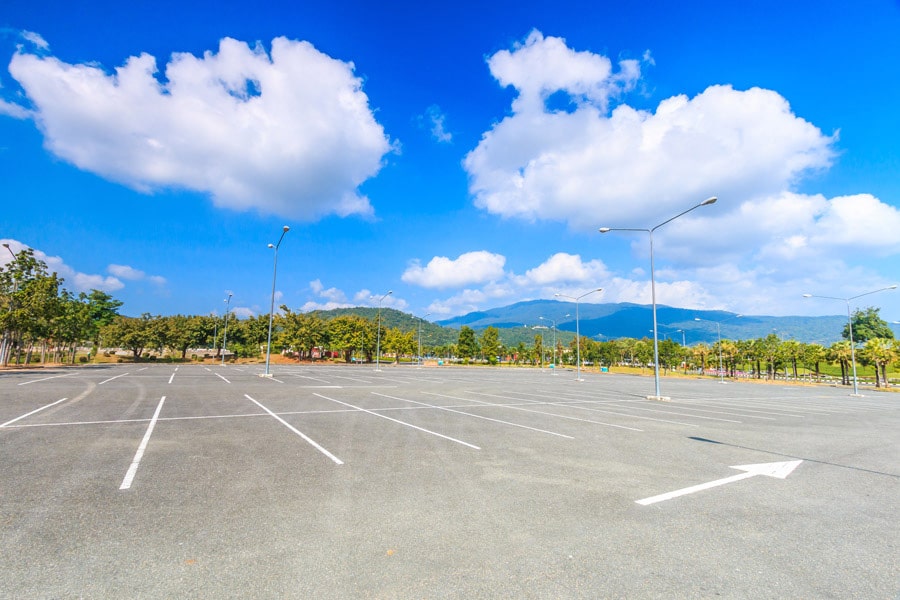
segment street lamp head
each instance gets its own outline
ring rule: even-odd
[[[717,202],[717,197],[714,196],[707,199],[700,203],[700,206],[705,206],[713,204]]]
[[[885,289],[893,290],[891,289],[895,289],[899,286],[896,284],[889,286]]]
[[[289,231],[290,229],[290,227],[286,225],[284,227],[283,225],[283,230],[285,233]]]
[[[802,295],[802,297],[806,298],[810,298],[814,295],[807,293],[806,293]]]
[[[275,245],[271,243],[270,243],[266,246],[271,249],[271,248],[275,248]]]
[[[392,290],[390,290],[384,295],[388,296],[386,295],[391,295],[393,293]]]
[[[597,230],[601,233],[607,233],[612,230],[608,227],[602,227]]]

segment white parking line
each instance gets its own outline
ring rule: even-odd
[[[218,373],[213,373],[227,383],[229,383],[230,385],[231,382],[223,376]]]
[[[313,395],[366,413],[418,430],[472,448],[476,450],[481,450],[478,446],[423,428],[383,415],[373,411],[369,410],[344,402],[314,392]]]
[[[552,435],[569,439],[574,439],[572,436],[515,423],[509,422],[503,420],[491,418],[451,408],[434,405],[412,400],[387,395],[375,392],[371,392],[372,394],[386,398],[393,399],[416,404],[426,407],[442,410],[468,416],[493,422],[512,426]]]
[[[20,386],[23,385],[27,385],[32,383],[44,381],[51,379],[65,377],[66,377],[72,374],[67,372],[67,374],[52,376],[34,380],[32,380],[16,384]]]
[[[169,381],[168,379],[168,384],[171,384],[174,379],[175,375],[175,374],[178,370],[178,367],[176,367],[175,370],[170,377]]]
[[[108,382],[118,378],[123,377],[129,374],[128,372],[121,374],[107,379],[99,383],[98,385],[102,385]]]
[[[334,462],[339,465],[345,464],[343,462],[316,442],[298,430],[283,419],[253,398],[246,394],[245,397],[256,404],[271,416],[280,422],[311,445],[324,454]]]
[[[159,416],[162,407],[166,398],[164,395],[161,399],[151,420],[147,430],[119,489],[125,490],[130,488],[138,468],[144,452],[148,444],[152,433]]]
[[[27,417],[47,408],[51,407],[68,399],[67,398],[63,398],[59,400],[47,405],[43,406],[28,413],[20,416],[0,425],[0,429],[19,420]]]
[[[602,425],[605,426],[639,432],[645,431],[637,428],[580,418],[527,408],[509,405],[510,404],[500,404],[481,401],[469,398],[464,398],[428,392],[422,392],[427,394],[461,400],[466,400],[474,402],[478,402],[485,405],[524,411],[547,415],[565,419]],[[512,397],[473,391],[472,393],[485,396],[514,400],[518,401],[522,399]]]

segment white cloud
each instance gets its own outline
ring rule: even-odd
[[[381,125],[377,123],[353,66],[320,53],[309,43],[280,37],[273,40],[270,55],[259,43],[254,47],[230,38],[221,39],[218,52],[207,51],[201,58],[185,53],[173,54],[161,77],[153,55],[132,56],[111,74],[93,64],[68,64],[58,59],[19,50],[8,67],[34,107],[34,118],[44,135],[46,146],[56,155],[85,170],[145,192],[174,187],[209,193],[216,205],[237,210],[252,210],[310,220],[326,215],[372,215],[370,202],[357,188],[378,172],[390,145]],[[2,104],[0,111],[21,117],[24,111]]]
[[[152,275],[148,276],[144,271],[125,265],[110,264],[107,268],[108,272],[117,278],[132,281],[141,281],[146,280],[158,286],[166,285],[167,281],[164,277],[157,275]]]
[[[608,114],[606,105],[613,92],[630,87],[639,73],[634,64],[617,79],[605,57],[566,49],[563,40],[532,35],[523,47],[499,52],[489,59],[492,73],[502,85],[513,85],[520,95],[512,104],[513,114],[496,124],[464,159],[476,205],[500,216],[530,219],[565,219],[575,230],[606,226],[635,226],[635,215],[654,223],[714,194],[727,199],[752,197],[783,191],[808,170],[828,167],[834,155],[834,137],[824,135],[818,128],[793,114],[787,101],[776,92],[755,88],[740,92],[729,86],[712,86],[694,98],[679,95],[661,102],[654,113],[637,110],[623,103]],[[570,112],[550,110],[545,100],[553,92],[569,94],[576,108]]]
[[[669,223],[653,234],[658,302],[668,305],[772,314],[810,314],[813,307],[802,300],[802,293],[824,289],[842,298],[895,283],[897,255],[900,251],[900,208],[866,193],[834,197],[797,192],[798,183],[812,172],[829,168],[836,157],[837,134],[829,135],[793,112],[787,100],[775,91],[756,88],[742,90],[715,84],[694,97],[679,95],[663,100],[652,110],[638,110],[625,103],[623,93],[642,86],[639,63],[621,64],[617,74],[606,57],[570,49],[563,40],[534,33],[522,44],[489,57],[489,67],[499,84],[517,89],[510,114],[496,123],[464,160],[476,206],[501,217],[568,222],[570,229],[596,233],[598,227],[652,228],[713,195],[720,201]],[[650,303],[648,234],[633,232],[602,235],[603,262],[561,252],[520,276],[507,274],[516,291],[508,302],[532,296],[547,297],[559,286],[579,287],[582,282],[604,287],[604,301]],[[465,307],[484,308],[470,292],[468,306],[461,294],[434,306],[452,312]],[[610,253],[627,238],[635,259],[618,261]],[[655,64],[651,55],[645,52],[643,64]]]
[[[448,143],[452,141],[452,134],[445,129],[445,124],[446,116],[436,104],[428,107],[424,116],[420,118],[424,126],[426,123],[430,130],[432,138],[441,143]]]
[[[49,45],[43,37],[39,34],[31,31],[23,30],[21,33],[22,38],[29,42],[38,48],[42,50],[49,50]]]
[[[135,269],[129,266],[123,265],[110,264],[107,269],[111,274],[122,279],[133,280],[142,280],[146,275],[143,271]]]
[[[95,289],[105,292],[113,292],[124,288],[124,283],[115,276],[105,276],[97,274],[88,274],[77,271],[66,263],[60,256],[51,256],[38,249],[32,249],[35,258],[45,263],[48,272],[57,274],[64,279],[63,287],[73,289],[77,292],[86,292]],[[29,247],[15,239],[1,239],[0,243],[9,245],[10,250],[15,254]],[[4,248],[0,254],[0,264],[5,265],[12,261],[12,256]]]
[[[533,284],[545,286],[550,284],[568,282],[598,282],[608,277],[608,271],[601,260],[595,259],[584,263],[579,255],[573,255],[561,252],[554,255],[537,267],[526,271],[525,278]]]
[[[24,119],[29,118],[33,115],[31,112],[19,105],[7,102],[1,99],[0,100],[0,115],[4,115],[18,119]]]
[[[484,251],[475,251],[462,254],[456,259],[439,256],[432,258],[424,268],[417,261],[409,266],[401,277],[404,282],[428,288],[439,288],[458,287],[478,283],[483,283],[501,278],[504,274],[505,256]]]

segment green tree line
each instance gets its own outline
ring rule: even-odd
[[[87,347],[95,355],[100,347],[127,349],[135,359],[151,355],[187,359],[188,351],[202,352],[205,356],[258,358],[266,353],[269,322],[268,314],[241,319],[232,315],[186,315],[126,317],[117,313],[122,303],[99,289],[75,295],[63,287],[64,281],[28,249],[15,254],[15,259],[0,269],[0,318],[2,363],[75,362],[77,349]],[[306,361],[326,357],[347,362],[374,362],[376,350],[396,361],[424,356],[471,362],[542,365],[555,364],[573,365],[577,354],[575,337],[559,332],[554,341],[525,327],[500,330],[492,326],[478,332],[464,325],[457,332],[392,309],[365,308],[303,313],[283,306],[273,320],[272,351]],[[876,386],[887,385],[889,368],[900,359],[900,348],[888,324],[880,318],[878,309],[870,307],[852,314],[853,339],[856,344],[851,350],[849,326],[843,327],[844,340],[827,347],[778,338],[775,334],[753,340],[728,340],[684,346],[668,338],[659,342],[659,360],[661,369],[710,373],[723,377],[747,376],[770,379],[780,376],[797,379],[801,368],[819,378],[824,364],[839,367],[842,383],[851,385],[852,360],[873,371]],[[653,367],[653,340],[624,338],[602,341],[581,336],[580,356],[586,365],[628,365],[641,368]]]

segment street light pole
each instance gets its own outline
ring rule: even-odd
[[[376,367],[375,371],[378,372],[380,371],[380,339],[381,317],[381,309],[383,300],[388,296],[392,294],[392,290],[390,290],[379,298],[378,302],[377,325],[377,333],[376,356]],[[374,298],[375,296],[370,297]]]
[[[228,296],[225,300],[226,306],[226,310],[224,330],[223,336],[222,359],[222,365],[225,366],[225,354],[227,346],[227,333],[228,321],[230,309],[230,300],[233,294],[230,292],[228,292]]]
[[[12,337],[9,332],[9,328],[4,328],[2,343],[0,346],[0,365],[6,366],[8,363],[8,355],[12,347]],[[11,315],[17,291],[17,278],[13,276],[12,278],[13,284],[13,290],[9,305],[8,312]],[[3,243],[2,246],[5,247],[12,257],[14,262],[16,259],[16,255],[11,249],[9,243]]]
[[[858,391],[857,374],[855,355],[855,345],[853,337],[852,323],[852,319],[850,307],[850,301],[858,298],[883,291],[897,289],[897,284],[875,290],[847,298],[843,298],[826,296],[809,294],[803,294],[803,298],[819,298],[845,301],[847,307],[848,323],[848,331],[851,351],[853,390],[853,396],[861,396]]]
[[[575,301],[576,309],[576,377],[576,381],[584,381],[580,376],[580,368],[581,364],[580,353],[580,340],[579,317],[579,303],[580,299],[594,293],[602,291],[602,288],[598,288],[587,292],[579,296],[574,297],[559,293],[553,294],[557,297],[561,297],[571,299]]]
[[[547,320],[551,322],[554,335],[553,340],[553,357],[554,375],[555,373],[555,368],[558,363],[557,358],[557,321],[541,316],[537,317],[541,320]],[[571,316],[568,313],[563,318]]]
[[[271,377],[269,369],[273,320],[276,282],[277,272],[277,260],[278,250],[285,235],[289,230],[289,226],[285,225],[277,244],[268,244],[268,248],[274,248],[273,279],[270,309],[270,315],[268,328],[268,332],[266,356],[265,370],[264,377]]]
[[[719,383],[724,383],[722,348],[720,324],[731,319],[742,317],[744,315],[739,314],[720,321],[711,321],[716,324],[717,328],[718,349],[719,361],[719,375],[720,379]],[[707,321],[707,320],[695,317],[695,321]]]
[[[599,229],[599,233],[607,233],[611,231],[634,231],[645,232],[649,233],[651,278],[651,291],[654,341],[654,362],[655,396],[648,397],[648,399],[663,400],[669,400],[661,395],[660,386],[658,341],[657,326],[657,311],[655,291],[655,279],[653,245],[653,232],[664,225],[700,207],[713,204],[717,201],[717,197],[710,197],[702,202],[649,229],[643,228],[615,228],[603,227]]]
[[[431,315],[431,313],[426,313],[424,316],[420,317],[418,325],[418,349],[417,354],[418,358],[417,365],[421,369],[422,363],[421,335],[422,322],[426,317]]]

